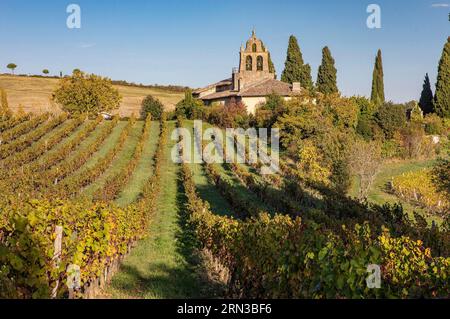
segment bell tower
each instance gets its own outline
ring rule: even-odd
[[[252,83],[267,79],[275,79],[275,73],[270,73],[269,66],[269,53],[263,44],[261,40],[257,38],[254,29],[250,38],[246,43],[245,47],[241,45],[240,54],[240,61],[238,73],[233,74],[233,82],[234,90],[240,90]]]

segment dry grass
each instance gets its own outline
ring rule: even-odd
[[[25,112],[41,113],[46,112],[52,112],[56,113],[61,111],[61,108],[51,100],[52,94],[58,84],[59,80],[52,78],[45,78],[23,77],[7,75],[0,75],[0,87],[6,90],[8,98],[8,103],[13,112],[17,112],[21,105]],[[175,104],[183,98],[183,94],[156,89],[124,86],[116,85],[122,97],[122,102],[119,110],[114,112],[124,116],[129,116],[133,113],[139,115],[141,103],[144,97],[151,94],[162,101],[168,111],[175,109]]]

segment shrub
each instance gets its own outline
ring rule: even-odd
[[[212,124],[225,128],[239,127],[246,128],[249,126],[250,118],[247,112],[246,106],[241,102],[232,101],[224,105],[216,105],[212,107],[209,111],[208,117],[208,121]]]
[[[155,120],[160,120],[162,114],[164,110],[164,106],[160,100],[156,98],[151,95],[149,95],[142,101],[141,116],[142,118],[146,118],[148,114],[150,114],[152,119]]]
[[[381,105],[376,115],[376,119],[378,124],[382,129],[386,138],[389,139],[393,138],[395,132],[404,127],[406,123],[406,113],[405,106],[400,104],[393,104],[392,102],[388,102]]]
[[[114,88],[110,79],[92,74],[88,75],[80,71],[75,71],[72,76],[61,79],[59,86],[55,91],[53,95],[54,100],[58,103],[61,104],[64,110],[72,114],[79,114],[83,113],[96,114],[100,112],[108,112],[112,110],[117,109],[120,105],[121,98],[117,89]]]
[[[185,95],[184,99],[177,103],[175,112],[176,112],[177,117],[189,119],[191,120],[196,119],[203,119],[205,113],[205,109],[202,101],[194,98],[190,89],[185,90]]]
[[[427,114],[424,119],[425,125],[425,131],[427,134],[436,135],[441,135],[444,131],[444,127],[442,121],[440,117],[433,113],[429,114]]]
[[[443,192],[444,193],[450,198],[450,160],[448,159],[439,159],[436,164],[433,168],[432,173],[432,177],[435,184],[439,191]]]

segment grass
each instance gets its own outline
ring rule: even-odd
[[[146,181],[151,177],[153,173],[154,155],[156,151],[158,143],[159,133],[159,122],[153,121],[150,128],[150,132],[149,137],[144,147],[141,159],[134,172],[129,182],[119,196],[116,202],[119,206],[125,206],[137,200],[140,195],[144,185]]]
[[[101,133],[103,129],[104,131],[106,123],[105,121],[100,123],[99,124],[94,131],[89,134],[76,148],[72,151],[64,161],[67,161],[73,159],[79,152],[83,150],[95,140]]]
[[[105,156],[116,144],[119,138],[121,133],[125,127],[127,123],[126,121],[120,121],[114,128],[111,133],[103,142],[98,150],[79,168],[68,176],[66,178],[76,175],[92,167],[97,163],[99,159]],[[79,151],[86,148],[100,133],[100,128],[97,128],[87,139],[83,141],[79,147],[77,148],[69,155],[67,160],[71,160],[76,156]],[[104,127],[101,128],[104,129]]]
[[[193,179],[196,185],[197,190],[200,196],[203,200],[208,202],[212,211],[213,212],[219,215],[234,215],[234,212],[231,206],[226,199],[222,196],[217,188],[209,182],[204,169],[204,165],[200,163],[191,163],[190,168],[193,175]],[[192,133],[193,121],[185,121],[185,127],[189,129]],[[197,148],[198,148],[192,137],[192,152],[198,151]]]
[[[210,288],[200,276],[198,263],[190,234],[185,228],[183,217],[183,211],[185,200],[179,180],[179,165],[174,163],[171,158],[171,150],[176,142],[170,140],[170,133],[168,139],[169,141],[165,150],[165,161],[163,161],[160,193],[158,197],[156,213],[151,217],[147,238],[141,241],[122,264],[120,272],[114,277],[110,286],[104,293],[104,297],[117,298],[143,298],[147,299],[176,298],[190,298],[209,297],[212,293]],[[176,123],[170,122],[169,133],[174,129]]]
[[[71,134],[64,138],[56,145],[51,149],[44,154],[38,159],[40,163],[46,162],[49,157],[56,153],[63,147],[75,139],[78,133],[86,127],[89,123],[89,121],[85,121],[85,122],[76,128]],[[68,120],[67,123],[69,123]]]
[[[380,171],[377,175],[368,193],[368,201],[381,205],[385,203],[401,203],[406,212],[407,212],[412,216],[413,211],[420,213],[430,222],[434,220],[440,223],[441,219],[435,215],[431,215],[424,209],[414,205],[388,192],[387,187],[388,183],[392,180],[393,177],[403,174],[403,173],[417,171],[432,166],[435,161],[433,160],[407,160],[403,161],[390,162],[383,165]],[[354,179],[350,192],[351,196],[356,197],[358,192],[358,180]]]
[[[138,143],[143,132],[144,121],[137,121],[131,130],[130,134],[125,142],[124,146],[119,152],[113,160],[109,167],[105,170],[103,174],[92,183],[83,190],[82,195],[89,199],[100,188],[101,188],[110,177],[114,176],[122,170],[128,163],[132,158],[134,154],[135,149]]]
[[[52,78],[45,78],[23,77],[8,75],[0,75],[0,88],[6,89],[9,107],[14,111],[18,111],[21,104],[24,111],[36,113],[49,112],[60,112],[60,107],[51,100],[52,94],[58,84],[59,80]],[[122,101],[119,109],[115,112],[123,116],[129,116],[133,113],[137,116],[139,114],[141,103],[145,96],[152,95],[159,99],[164,105],[167,110],[173,110],[177,102],[183,98],[183,93],[179,93],[167,91],[161,89],[145,88],[138,87],[117,85],[116,87],[122,96]]]

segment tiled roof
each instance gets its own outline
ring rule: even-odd
[[[204,100],[209,100],[228,97],[234,96],[237,96],[238,92],[237,91],[233,91],[227,90],[226,91],[216,92],[202,97],[201,99]]]
[[[201,98],[203,100],[211,100],[234,96],[245,97],[262,96],[266,96],[270,94],[275,93],[282,96],[289,96],[293,94],[292,90],[292,86],[290,84],[273,79],[266,79],[246,87],[240,91],[227,90],[219,92],[212,93]],[[217,84],[211,85],[216,87]],[[223,81],[218,83],[225,82]]]
[[[292,94],[292,90],[290,84],[273,79],[268,79],[245,88],[238,93],[238,96],[244,97],[259,96],[266,96],[272,93],[276,93],[276,94],[284,96],[288,96]]]
[[[223,80],[213,84],[208,85],[207,87],[201,88],[198,89],[193,91],[194,95],[196,93],[200,93],[202,92],[210,89],[217,86],[227,85],[231,85],[232,83],[232,79],[230,78]]]

